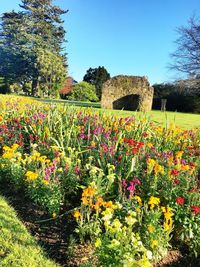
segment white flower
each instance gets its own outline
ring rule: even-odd
[[[153,257],[152,251],[148,250],[147,250],[146,254],[148,259],[151,260]]]

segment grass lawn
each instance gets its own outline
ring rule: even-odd
[[[19,220],[15,212],[8,204],[4,198],[0,195],[0,232],[1,230],[0,237],[0,266],[3,267],[57,267],[59,266],[47,258],[41,248],[37,244],[33,237],[29,234],[25,227]]]
[[[200,114],[183,113],[179,112],[170,112],[152,111],[144,113],[140,112],[133,111],[117,110],[111,110],[101,109],[100,103],[85,102],[79,101],[57,100],[41,100],[42,102],[51,103],[60,103],[72,106],[84,107],[88,107],[99,108],[96,110],[102,110],[100,111],[107,113],[105,114],[116,115],[121,117],[125,117],[132,116],[139,117],[144,116],[151,119],[151,120],[160,124],[163,126],[169,126],[171,122],[176,124],[175,125],[185,128],[189,128],[198,127],[200,128]]]
[[[136,118],[143,117],[143,116],[148,118],[152,121],[160,124],[163,126],[168,126],[172,123],[183,128],[190,128],[199,127],[200,129],[200,114],[183,113],[179,112],[170,112],[152,111],[143,113],[143,112],[128,111],[112,110],[103,110],[107,113],[113,115],[111,114],[118,115],[123,117],[130,116],[135,116]]]

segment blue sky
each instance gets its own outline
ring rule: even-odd
[[[54,3],[70,11],[62,18],[66,21],[64,25],[67,32],[66,37],[67,41],[66,48],[68,55],[69,75],[73,76],[77,81],[81,81],[88,68],[93,67],[104,66],[112,76],[121,74],[128,75],[136,75],[147,76],[151,84],[170,81],[180,77],[178,74],[168,70],[167,66],[170,64],[170,53],[174,51],[175,47],[174,41],[177,37],[176,28],[187,24],[188,20],[194,13],[200,17],[200,4],[199,0],[55,0]],[[1,0],[0,13],[19,9],[20,0]]]

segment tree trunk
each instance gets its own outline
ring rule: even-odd
[[[32,89],[31,94],[34,98],[37,94],[38,88],[38,80],[37,79],[33,79],[32,82]]]

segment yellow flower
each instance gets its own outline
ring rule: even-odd
[[[125,219],[126,223],[130,226],[134,225],[137,221],[138,220],[130,215],[126,216]]]
[[[190,170],[190,166],[188,165],[182,165],[181,168],[183,171],[187,171]]]
[[[148,158],[147,161],[147,173],[149,174],[153,171],[154,165],[155,167],[156,161],[154,159]]]
[[[47,156],[43,155],[45,156],[40,156],[38,160],[41,162],[46,162]]]
[[[44,185],[49,185],[49,181],[45,180],[42,181]]]
[[[81,214],[79,210],[76,210],[73,215],[77,220],[79,217],[81,217]]]
[[[55,219],[56,219],[57,215],[55,212],[52,214],[52,218]]]
[[[184,152],[185,151],[179,151],[175,153],[176,160],[177,159],[181,159]]]
[[[135,198],[140,206],[142,206],[142,199],[140,198],[141,197],[136,195],[134,198]]]
[[[37,179],[38,175],[37,173],[31,171],[27,171],[25,175],[28,182],[29,181],[33,181]]]
[[[82,197],[81,200],[82,200],[82,204],[86,206],[89,204],[88,198],[86,197]]]
[[[44,129],[45,133],[49,136],[50,135],[50,131],[48,127],[46,126]]]
[[[151,143],[147,143],[147,147],[149,148],[153,147],[153,144]]]
[[[157,205],[159,205],[160,201],[160,199],[156,197],[152,196],[151,196],[148,203],[150,205],[150,209],[152,209]]]
[[[155,230],[155,228],[151,225],[153,224],[150,224],[147,226],[149,233],[153,233]]]
[[[120,243],[117,239],[113,239],[109,245],[108,244],[108,248],[113,249],[119,246],[120,244]]]
[[[153,248],[153,249],[158,246],[158,240],[153,240],[151,243],[151,248]]]
[[[160,174],[164,174],[164,167],[156,163],[154,167],[155,176],[156,174],[157,176],[160,172]]]
[[[13,151],[9,151],[5,152],[2,156],[2,158],[7,159],[11,159],[14,155]]]
[[[95,241],[95,246],[96,248],[100,247],[102,243],[100,238],[97,238],[96,243]]]
[[[172,228],[173,221],[172,218],[173,214],[172,212],[172,208],[168,207],[161,207],[162,212],[163,210],[164,216],[164,221],[163,225],[164,229],[168,231],[169,230]]]
[[[96,146],[96,143],[93,141],[91,141],[91,146],[94,147]]]
[[[94,196],[94,195],[96,191],[94,188],[90,187],[89,187],[85,189],[82,194],[82,197],[90,197]]]
[[[102,212],[103,217],[102,218],[105,222],[110,221],[111,217],[112,219],[113,213],[113,209],[111,208],[106,208],[106,210]]]
[[[15,151],[16,150],[18,149],[19,145],[17,144],[13,144],[11,147],[11,149]]]

